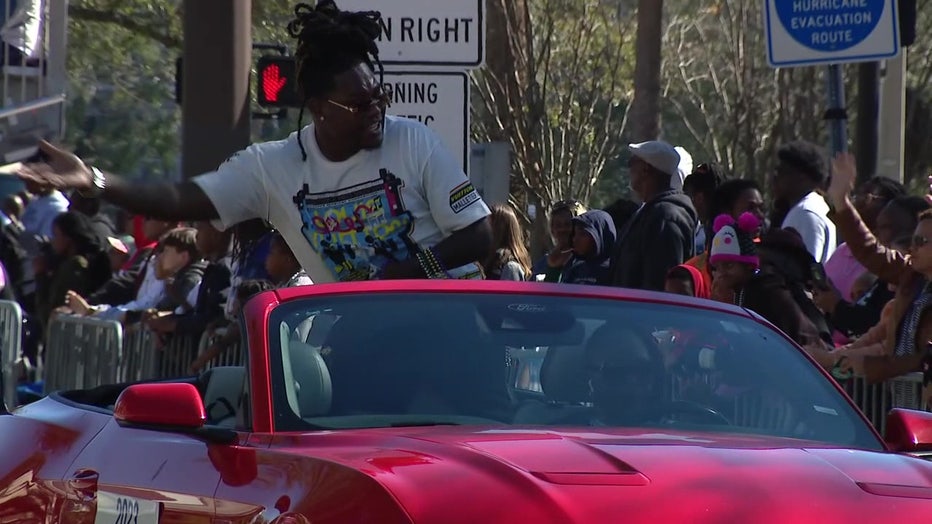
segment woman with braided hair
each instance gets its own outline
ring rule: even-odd
[[[255,217],[269,221],[282,235],[314,282],[401,278],[477,278],[482,274],[476,261],[485,259],[491,247],[492,232],[488,220],[489,210],[439,137],[418,121],[385,115],[391,97],[383,89],[377,43],[381,30],[378,12],[342,12],[332,0],[321,0],[317,6],[298,4],[288,30],[296,39],[297,85],[305,102],[299,120],[299,129],[285,140],[255,144],[233,155],[215,171],[178,184],[131,182],[84,164],[77,156],[43,142],[40,146],[47,159],[22,166],[19,177],[57,188],[72,188],[101,197],[138,214],[166,219],[189,220],[217,219],[224,228]],[[310,124],[301,127],[305,109],[310,115]]]

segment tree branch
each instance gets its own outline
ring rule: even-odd
[[[168,48],[180,50],[182,46],[182,38],[164,31],[165,24],[160,23],[119,13],[112,10],[101,10],[70,4],[68,8],[69,18],[82,21],[116,25],[144,37],[152,39]]]

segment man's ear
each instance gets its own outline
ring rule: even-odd
[[[323,103],[321,99],[317,98],[309,98],[305,106],[309,113],[311,114],[311,118],[316,122],[321,115],[323,110]]]

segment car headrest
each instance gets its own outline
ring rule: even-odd
[[[330,373],[325,362],[317,349],[309,344],[291,339],[288,349],[288,354],[292,376],[295,386],[295,392],[299,416],[303,418],[325,415],[330,412],[332,400],[332,387]]]
[[[235,420],[243,393],[246,379],[246,372],[244,366],[222,366],[209,369],[208,380],[204,396],[205,409],[207,413],[208,423],[214,424],[227,419]]]
[[[585,367],[585,357],[584,348],[580,346],[553,346],[548,349],[541,366],[540,375],[541,388],[548,401],[563,402],[585,402],[589,400],[589,390],[588,377]]]

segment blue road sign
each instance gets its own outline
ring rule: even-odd
[[[768,48],[768,62],[775,67],[785,67],[820,64],[833,64],[886,59],[896,56],[899,51],[899,40],[896,8],[897,0],[765,0],[764,14]]]

